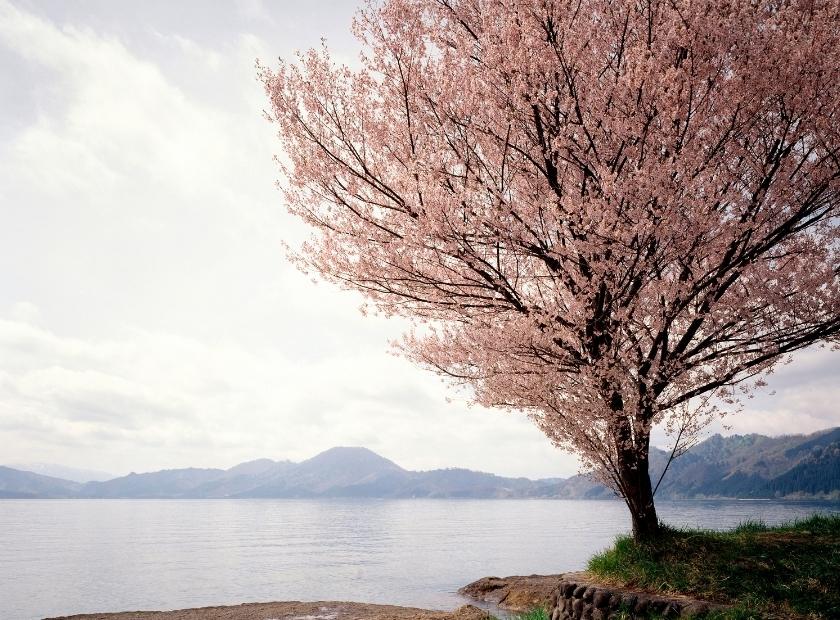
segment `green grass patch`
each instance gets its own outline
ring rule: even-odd
[[[596,555],[589,561],[588,568],[595,575],[625,585],[663,593],[681,593],[715,602],[734,605],[728,613],[707,616],[716,620],[747,620],[765,618],[799,618],[813,620],[840,619],[840,516],[817,516],[772,528],[759,521],[744,522],[733,530],[723,532],[666,527],[655,540],[639,544],[627,536],[619,537],[612,548]]]
[[[551,620],[547,609],[542,607],[538,607],[526,612],[517,614],[509,617],[509,620]]]

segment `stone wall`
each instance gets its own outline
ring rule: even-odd
[[[646,619],[652,616],[660,618],[682,618],[701,617],[714,608],[719,608],[708,603],[684,597],[671,597],[641,593],[618,587],[598,585],[592,581],[584,574],[565,574],[552,595],[550,609],[550,620],[627,620]]]

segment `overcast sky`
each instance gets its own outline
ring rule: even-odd
[[[300,240],[307,232],[287,214],[275,187],[277,142],[261,111],[267,105],[253,65],[257,57],[266,63],[326,40],[336,53],[351,60],[358,52],[348,28],[357,2],[318,0],[228,2],[0,1],[0,463],[48,462],[122,473],[185,466],[226,467],[258,457],[301,460],[335,445],[364,445],[412,470],[458,465],[508,475],[553,476],[574,474],[577,460],[554,449],[525,417],[470,407],[436,377],[389,353],[388,343],[406,327],[397,321],[361,316],[358,296],[310,281],[285,262],[282,242]],[[747,411],[728,420],[732,432],[808,432],[840,424],[839,354],[816,350],[806,352],[774,375],[770,387],[747,404]]]

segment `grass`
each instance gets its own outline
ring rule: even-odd
[[[825,620],[840,618],[840,516],[815,516],[771,528],[760,521],[744,522],[733,530],[723,532],[665,527],[661,535],[651,542],[637,543],[630,537],[619,537],[612,548],[594,556],[588,563],[588,571],[605,579],[625,585],[663,593],[680,593],[715,602],[734,605],[730,611],[707,616],[716,620],[743,620],[779,618]]]
[[[508,620],[550,620],[549,614],[547,609],[543,607],[537,607],[526,612],[514,615],[509,617]]]

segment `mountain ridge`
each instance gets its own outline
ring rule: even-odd
[[[85,469],[59,465],[52,463],[31,462],[29,463],[6,463],[5,466],[16,469],[20,471],[25,471],[49,477],[80,483],[84,483],[94,481],[103,481],[115,478],[116,476],[105,471]]]
[[[84,484],[0,466],[0,498],[326,498],[330,497],[413,498],[534,498],[600,499],[613,497],[612,491],[583,475],[543,479],[513,478],[461,468],[410,471],[364,447],[334,447],[298,463],[261,458],[227,468],[183,468],[131,474],[105,481],[91,481]],[[668,499],[717,498],[821,498],[840,499],[840,426],[808,435],[763,436],[758,434],[709,437],[672,463],[657,496]],[[669,455],[666,451],[651,448],[651,478],[655,485]]]

